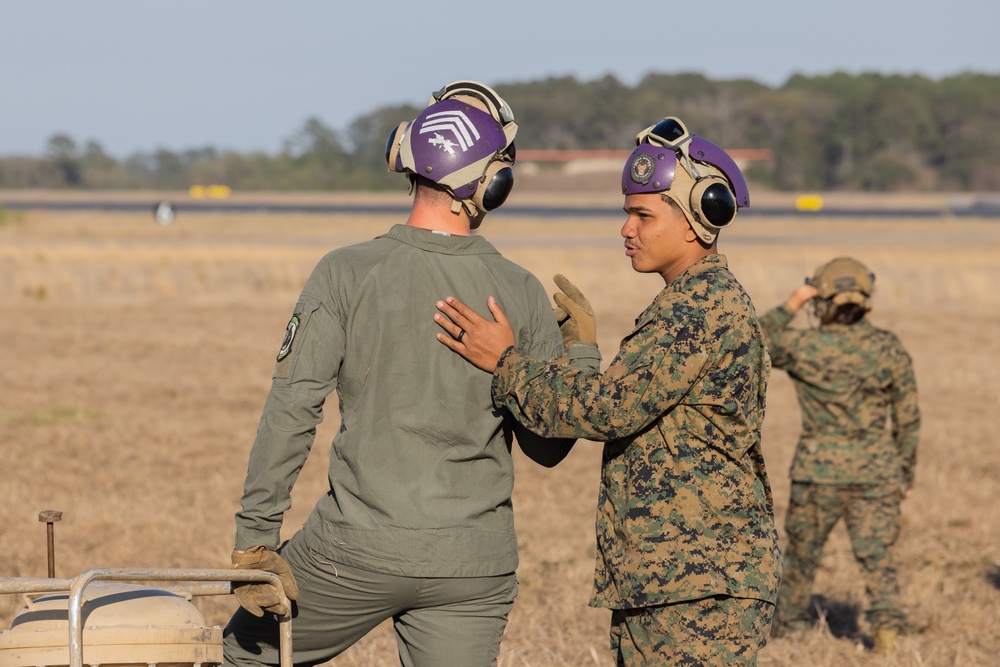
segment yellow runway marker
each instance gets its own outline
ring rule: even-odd
[[[818,211],[822,209],[823,205],[822,197],[815,195],[802,195],[796,198],[795,206],[796,210],[803,211]]]

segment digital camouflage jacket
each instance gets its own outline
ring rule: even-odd
[[[779,580],[780,560],[770,489],[760,448],[769,365],[763,337],[751,301],[728,268],[724,255],[713,255],[698,262],[665,287],[637,319],[634,330],[621,342],[618,354],[604,373],[542,362],[511,348],[502,356],[493,380],[494,405],[507,408],[525,425],[543,435],[584,438],[605,442],[596,526],[598,551],[592,607],[634,608],[721,595],[774,601]],[[570,356],[582,346],[572,346]]]
[[[865,318],[851,325],[831,324],[809,329],[790,328],[795,313],[783,304],[761,318],[773,366],[789,373],[797,392],[802,418],[802,430],[791,469],[793,481],[832,484],[897,485],[909,490],[913,483],[920,423],[917,389],[911,358],[893,333],[875,327]]]

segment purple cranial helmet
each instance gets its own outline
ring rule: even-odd
[[[626,164],[622,179],[622,188],[623,194],[654,193],[669,189],[674,180],[677,163],[677,155],[675,151],[648,144],[639,144],[631,154]]]
[[[691,134],[680,120],[674,117],[668,117],[637,134],[636,139],[637,146],[627,160],[622,173],[622,194],[664,193],[683,209],[696,233],[707,243],[711,243],[721,229],[732,222],[738,209],[749,207],[750,203],[746,181],[736,163],[724,150],[704,138]]]
[[[433,94],[427,107],[411,123],[401,123],[390,134],[386,147],[386,158],[390,171],[419,175],[446,187],[455,197],[454,212],[465,206],[471,217],[501,206],[513,186],[514,138],[517,128],[510,107],[489,87],[474,81],[459,81],[448,85]]]

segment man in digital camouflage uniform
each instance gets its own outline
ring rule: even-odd
[[[769,366],[764,339],[751,301],[717,250],[717,235],[749,201],[745,180],[732,159],[721,148],[688,132],[677,118],[668,118],[640,133],[623,172],[625,250],[636,272],[660,274],[666,286],[640,316],[606,371],[600,372],[592,308],[576,289],[557,296],[557,303],[575,323],[579,341],[569,347],[570,360],[590,359],[589,368],[571,368],[531,357],[515,337],[495,299],[487,302],[493,318],[485,318],[456,298],[438,302],[439,340],[492,375],[494,406],[507,408],[525,425],[544,436],[585,438],[605,442],[596,531],[598,550],[592,606],[611,608],[611,649],[619,666],[710,665],[753,665],[769,631],[780,574],[780,557],[770,489],[760,446]]]
[[[786,521],[787,540],[775,631],[779,634],[808,627],[810,593],[824,543],[837,520],[844,518],[870,601],[866,616],[874,631],[877,652],[893,651],[897,634],[907,623],[899,604],[899,588],[891,551],[899,533],[900,502],[913,486],[920,419],[912,361],[895,334],[873,326],[866,318],[875,278],[859,261],[840,257],[818,268],[814,276],[790,295],[786,302],[761,318],[774,368],[785,370],[793,381],[801,407],[802,431],[791,468],[792,490]],[[797,312],[809,302],[815,303],[819,328],[799,329],[790,326]]]
[[[294,604],[290,611],[275,586],[254,584],[235,589],[241,605],[224,632],[225,664],[249,667],[279,663],[276,615],[293,614],[293,664],[312,665],[330,660],[391,617],[401,662],[406,667],[480,667],[495,665],[508,616],[518,590],[515,574],[518,558],[511,500],[513,483],[512,438],[531,459],[548,466],[557,464],[574,444],[572,439],[551,440],[532,434],[491,403],[489,378],[436,343],[430,335],[436,328],[426,311],[442,291],[454,290],[471,300],[499,294],[533,354],[552,359],[562,354],[562,337],[542,285],[531,273],[502,257],[485,238],[471,234],[487,212],[502,205],[512,187],[515,125],[510,108],[493,90],[476,82],[459,81],[440,89],[417,118],[394,129],[385,150],[390,170],[406,174],[415,190],[409,218],[375,239],[331,251],[314,267],[289,322],[250,457],[232,559],[234,567],[275,571]],[[277,552],[283,515],[290,505],[290,492],[312,446],[325,401],[334,390],[339,397],[340,423],[330,454],[328,491],[319,499],[303,527]]]

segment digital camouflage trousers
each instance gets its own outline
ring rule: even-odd
[[[773,603],[761,600],[714,596],[708,598],[633,609],[613,610],[611,622],[611,648],[617,667],[659,667],[682,666],[699,667],[707,665],[756,666],[758,652],[766,643],[774,610]]]
[[[784,553],[783,571],[775,620],[776,630],[780,631],[806,627],[809,622],[809,601],[823,546],[838,520],[844,519],[856,561],[859,566],[869,601],[866,618],[873,628],[893,628],[902,631],[907,621],[899,606],[899,587],[892,552],[899,534],[900,494],[896,487],[880,486],[816,484],[793,482],[785,526],[787,544]]]

